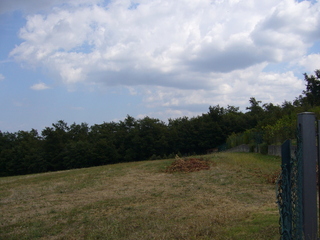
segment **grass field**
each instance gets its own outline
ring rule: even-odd
[[[211,163],[210,169],[191,173],[168,173],[164,171],[174,160],[145,161],[74,170],[22,176],[0,178],[0,239],[120,239],[232,239],[280,239],[278,221],[279,217],[275,195],[275,184],[271,183],[275,175],[280,169],[280,158],[251,153],[219,153],[205,156]]]

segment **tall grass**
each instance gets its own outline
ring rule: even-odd
[[[269,176],[279,171],[280,162],[279,158],[250,153],[220,153],[206,156],[212,164],[210,169],[191,173],[165,173],[166,167],[170,165],[173,160],[161,160],[119,164],[83,169],[23,176],[0,178],[0,239],[186,239],[278,239],[278,213],[276,204],[274,184],[269,180]]]

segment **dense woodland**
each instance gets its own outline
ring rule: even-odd
[[[166,123],[158,119],[147,117],[140,119],[136,119],[128,115],[123,121],[111,122],[89,126],[85,123],[78,124],[74,123],[70,125],[62,120],[52,124],[52,127],[47,127],[40,133],[33,129],[29,131],[19,131],[14,133],[0,132],[0,176],[8,176],[62,170],[102,165],[114,163],[153,159],[172,158],[177,154],[182,156],[196,154],[203,154],[214,148],[223,149],[244,143],[253,145],[277,144],[288,138],[295,138],[296,115],[300,112],[311,111],[320,116],[320,70],[316,70],[314,75],[304,75],[306,83],[306,90],[292,102],[284,101],[282,105],[275,105],[271,103],[263,103],[252,97],[249,100],[249,105],[245,113],[241,112],[238,107],[230,106],[225,108],[218,105],[209,107],[208,112],[196,117],[191,118],[183,117],[175,119],[169,119]]]

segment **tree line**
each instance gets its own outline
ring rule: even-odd
[[[209,149],[223,144],[227,136],[233,132],[245,131],[253,121],[248,114],[241,113],[237,108],[232,107],[224,108],[219,106],[209,107],[208,113],[192,118],[183,117],[175,119],[169,119],[167,123],[155,118],[146,117],[142,119],[136,119],[128,115],[123,121],[115,122],[107,122],[90,126],[85,123],[68,125],[65,121],[61,120],[44,129],[40,135],[36,130],[26,131],[19,131],[14,133],[0,132],[0,175],[3,176],[34,173],[103,165],[113,163],[144,160],[149,159],[171,158],[177,154],[181,155],[200,154],[204,153]]]
[[[210,149],[225,146],[231,146],[245,140],[250,141],[272,142],[277,140],[276,129],[281,135],[286,122],[292,124],[296,117],[296,113],[313,109],[317,111],[317,107],[320,106],[320,70],[315,70],[316,75],[309,76],[305,73],[306,90],[292,102],[286,101],[280,106],[270,103],[264,104],[252,97],[245,113],[241,112],[238,107],[232,106],[222,107],[218,105],[209,107],[208,112],[196,117],[183,117],[175,119],[168,119],[167,123],[155,118],[146,117],[140,120],[128,115],[123,121],[115,122],[106,122],[90,126],[86,123],[76,124],[69,124],[61,120],[44,129],[39,134],[37,130],[25,131],[19,131],[14,133],[0,132],[0,176],[6,176],[45,172],[87,167],[123,162],[136,161],[151,159],[160,159],[171,158],[178,154],[182,156],[205,153]]]
[[[254,107],[256,112],[259,114],[267,113],[271,115],[267,118],[260,119],[256,126],[239,133],[233,133],[229,135],[226,142],[227,142],[228,147],[233,147],[242,144],[249,144],[253,147],[262,146],[263,148],[271,144],[282,144],[287,139],[292,139],[294,144],[296,137],[297,114],[303,112],[314,112],[317,119],[320,119],[320,70],[316,70],[314,75],[310,75],[304,74],[304,77],[306,89],[293,101],[284,101],[282,105],[264,104],[262,106],[260,101],[257,102]]]

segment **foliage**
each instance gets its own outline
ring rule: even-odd
[[[262,132],[254,128],[250,129],[247,129],[246,131],[238,133],[233,133],[229,136],[228,137],[226,141],[228,148],[232,148],[242,144],[246,144],[251,145],[254,147],[259,144],[261,144],[263,140],[262,139],[263,135]]]
[[[268,125],[264,127],[263,126],[264,134],[264,141],[269,144],[275,143],[280,144],[286,140],[287,139],[292,139],[295,137],[296,125],[297,125],[296,120],[296,116],[288,115],[283,116],[283,117],[276,121],[276,123],[272,125]]]
[[[220,148],[219,146],[225,145],[229,148],[242,144],[249,144],[253,149],[262,144],[278,144],[289,138],[294,138],[297,112],[312,111],[320,118],[320,70],[316,70],[314,75],[309,76],[305,73],[306,90],[292,102],[286,101],[280,106],[269,103],[263,103],[252,96],[249,100],[249,106],[246,113],[239,111],[238,107],[231,106],[223,107],[218,105],[209,107],[208,112],[194,118],[182,117],[170,120],[166,123],[158,119],[147,117],[140,119],[136,119],[128,115],[123,121],[98,124],[91,126],[85,123],[68,125],[65,121],[61,120],[42,130],[40,134],[35,130],[12,133],[0,131],[0,176],[8,176],[87,167],[123,162],[139,161],[148,159],[171,158],[177,154],[184,156],[207,153]]]
[[[260,148],[260,153],[263,154],[268,154],[268,144],[264,143],[259,146]]]
[[[306,90],[303,92],[306,96],[308,102],[312,107],[315,106],[319,106],[320,104],[320,70],[316,70],[315,73],[315,75],[311,75],[309,76],[305,73],[304,75],[306,83]]]

